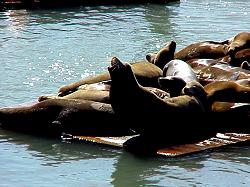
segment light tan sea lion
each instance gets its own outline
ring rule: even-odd
[[[205,41],[201,41],[203,42],[199,42],[191,44],[184,48],[176,52],[174,56],[175,59],[179,59],[185,61],[187,61],[193,59],[215,59],[223,57],[226,55],[228,46],[227,43],[227,41],[223,42]]]
[[[239,33],[230,39],[228,41],[229,44],[227,50],[227,54],[230,54],[235,53],[240,50],[248,48],[250,48],[250,32],[241,32]]]
[[[157,87],[158,85],[158,77],[162,76],[162,70],[154,64],[143,61],[138,61],[130,64],[138,80],[142,85],[152,87]],[[89,77],[79,81],[63,86],[59,89],[59,95],[62,96],[67,95],[67,94],[75,91],[81,86],[85,84],[90,84],[110,80],[110,76],[108,72],[106,72],[101,74]]]

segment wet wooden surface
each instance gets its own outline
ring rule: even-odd
[[[217,133],[217,135],[216,136],[206,140],[195,143],[189,144],[178,145],[164,148],[163,149],[159,149],[156,154],[161,156],[170,157],[174,157],[188,154],[195,153],[210,149],[218,148],[223,146],[230,145],[243,142],[250,141],[250,134],[228,133]],[[61,137],[66,141],[76,141],[89,142],[99,144],[107,145],[119,148],[122,148],[124,143],[128,140],[138,135],[131,136],[113,137],[99,137],[81,136],[77,136],[65,135]]]

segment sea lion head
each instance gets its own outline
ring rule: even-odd
[[[208,104],[207,98],[207,94],[205,90],[204,89],[204,88],[199,82],[195,81],[190,81],[192,82],[188,82],[186,86],[182,89],[182,94],[184,95],[188,95],[192,97],[195,97],[203,106],[205,110],[209,109]]]
[[[164,77],[160,77],[158,78],[158,82],[161,88],[162,89],[168,92],[169,92],[171,97],[175,97],[180,95],[182,90],[186,85],[186,83],[182,78],[173,76],[168,76]]]
[[[174,59],[174,55],[176,48],[176,42],[174,41],[170,41],[170,42],[166,44],[167,45],[160,50],[160,51],[155,54],[148,54],[147,53],[146,58],[149,62],[154,64],[160,68],[163,69],[164,66],[170,61]]]
[[[194,96],[198,94],[202,94],[206,95],[207,94],[204,89],[204,88],[199,82],[195,81],[190,81],[192,82],[188,82],[184,88],[182,89],[182,93],[183,95],[187,95]]]
[[[111,62],[111,66],[108,67],[108,71],[109,71],[112,82],[111,84],[119,84],[124,86],[127,85],[133,85],[138,84],[138,83],[133,72],[130,64],[128,63],[123,63],[116,57],[112,57]]]

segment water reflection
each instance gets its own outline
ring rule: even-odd
[[[227,172],[231,177],[231,181],[237,178],[237,182],[245,182],[245,176],[249,174],[249,169],[250,157],[249,153],[250,145],[236,146],[231,146],[211,151],[207,151],[192,155],[174,158],[154,157],[138,157],[122,150],[99,145],[75,142],[71,143],[62,142],[61,140],[47,139],[16,133],[0,129],[0,146],[9,152],[6,156],[6,151],[2,151],[1,159],[7,160],[8,155],[13,159],[17,161],[19,159],[13,153],[18,152],[24,165],[35,160],[40,161],[40,166],[51,167],[61,167],[65,170],[65,164],[70,164],[78,170],[79,168],[78,176],[90,170],[92,172],[96,170],[101,171],[103,167],[102,165],[95,165],[93,169],[80,164],[85,160],[93,164],[92,160],[97,163],[101,160],[109,159],[112,164],[107,166],[109,171],[111,171],[112,186],[142,186],[146,184],[159,185],[179,185],[184,186],[188,184],[193,185],[207,185],[213,183],[214,173],[226,175]],[[11,146],[15,145],[16,149],[11,150]],[[26,156],[28,154],[31,156]]]
[[[99,158],[113,158],[117,156],[120,152],[120,150],[116,150],[108,147],[93,146],[92,144],[88,144],[63,142],[59,138],[58,140],[54,139],[49,139],[41,137],[37,137],[35,136],[22,134],[0,129],[0,144],[7,142],[18,146],[19,147],[24,147],[26,148],[25,152],[29,152],[32,157],[42,161],[41,165],[48,166],[57,166],[63,163],[68,162],[83,160],[89,160]]]
[[[170,178],[175,176],[176,178],[180,177],[177,175],[185,170],[187,172],[198,170],[204,167],[203,163],[207,158],[207,154],[202,154],[197,157],[197,156],[178,158],[139,158],[125,152],[119,157],[117,162],[115,165],[116,171],[112,174],[113,180],[112,184],[115,186],[133,186],[135,183],[135,186],[143,186],[143,184],[149,184],[150,182],[157,183],[163,179],[156,177],[153,180],[152,177],[157,176],[169,177]]]
[[[178,16],[176,11],[175,13],[172,9],[167,6],[155,5],[151,5],[145,8],[145,18],[146,20],[149,24],[149,31],[153,33],[162,35],[166,37],[167,38],[173,34],[174,32],[174,27],[175,23],[171,22],[170,17],[174,17]],[[171,6],[175,6],[177,9],[179,5],[179,2],[174,2],[176,3],[172,3]]]
[[[214,182],[218,184],[219,181],[213,181],[214,173],[218,173],[219,177],[221,171],[226,172],[232,176],[230,180],[246,182],[245,176],[249,174],[249,159],[246,155],[250,150],[249,146],[240,146],[231,147],[230,146],[225,148],[212,151],[207,151],[193,155],[174,158],[139,158],[125,152],[121,154],[114,166],[115,170],[112,175],[113,180],[112,183],[115,186],[142,186],[146,184],[170,186],[205,185],[212,185]],[[239,169],[232,170],[233,166],[241,164],[242,171],[237,170]],[[222,180],[221,183],[230,184],[230,182]],[[222,169],[215,170],[216,166]],[[238,156],[242,154],[242,158]]]

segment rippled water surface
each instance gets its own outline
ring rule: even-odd
[[[235,0],[181,0],[180,2],[158,5],[105,6],[76,8],[55,10],[16,10],[0,12],[0,107],[20,104],[36,100],[38,96],[57,92],[58,88],[62,85],[70,83],[91,75],[106,71],[110,57],[116,56],[123,61],[131,61],[145,59],[146,53],[157,51],[168,41],[176,40],[178,50],[187,45],[200,40],[210,40],[219,41],[227,39],[242,31],[250,31],[250,0]],[[232,146],[211,152],[207,152],[175,159],[155,158],[139,158],[120,150],[104,147],[85,144],[71,144],[55,140],[46,139],[0,130],[0,186],[141,186],[250,186],[250,146]]]

